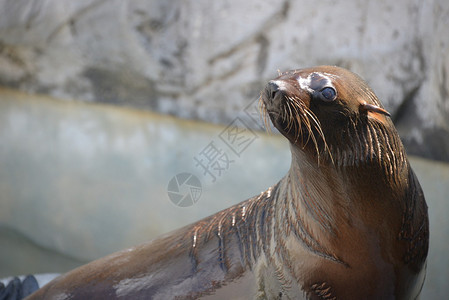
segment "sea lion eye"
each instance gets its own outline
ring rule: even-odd
[[[335,89],[331,87],[324,87],[320,92],[320,98],[324,101],[330,102],[335,100],[337,95]]]

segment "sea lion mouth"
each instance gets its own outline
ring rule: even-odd
[[[285,80],[270,80],[262,92],[260,100],[262,105],[261,107],[266,125],[269,117],[275,127],[283,134],[289,138],[293,137],[298,138],[300,137],[302,129],[302,124],[306,121],[301,119],[301,116],[305,116],[305,111],[307,108],[302,100],[297,96],[292,96],[292,94],[289,90],[293,88]]]
[[[268,82],[263,90],[259,99],[259,106],[264,123],[267,130],[270,128],[268,118],[272,121],[272,123],[292,144],[297,145],[304,149],[311,144],[315,152],[319,157],[322,152],[328,152],[330,154],[320,122],[316,115],[309,109],[310,102],[310,98],[307,94],[307,92],[300,89],[296,80],[291,81],[280,79],[276,79]]]

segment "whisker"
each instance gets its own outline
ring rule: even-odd
[[[317,152],[318,163],[319,165],[320,159],[320,153],[317,141],[315,135],[313,133],[312,127],[309,118],[308,123],[309,121],[309,126],[307,128],[309,132],[309,138],[310,136],[314,144],[316,152]],[[310,113],[309,110],[306,109],[305,112],[308,116],[312,118],[313,121],[313,117]]]
[[[293,106],[295,112],[295,116],[296,122],[295,127],[297,130],[297,135],[295,139],[296,143],[300,137],[303,138],[302,131],[302,126],[303,122],[306,126],[310,126],[310,124],[307,118],[304,113],[305,109],[304,110],[305,106],[301,103],[303,102],[297,100],[296,98],[290,97],[289,98],[289,99],[293,105]],[[310,138],[310,135],[305,143],[303,143],[305,148],[305,146]]]
[[[287,101],[283,108],[284,114],[284,120],[287,119],[288,119],[287,130],[289,133],[291,129],[293,124],[292,119],[292,114],[290,106],[288,101]],[[288,108],[288,112],[287,110]]]
[[[309,133],[306,141],[303,146],[303,150],[307,144],[310,140],[311,136],[313,136],[313,134],[311,128],[311,124],[309,118],[308,118],[303,115],[304,117],[302,120],[306,126],[306,128],[308,132]],[[303,111],[307,113],[307,109],[306,109]]]
[[[293,108],[295,112],[295,118],[296,120],[295,127],[297,134],[295,138],[295,143],[297,142],[300,137],[302,137],[302,131],[301,133],[302,128],[301,124],[302,124],[301,118],[302,114],[302,111],[298,106],[294,105]]]
[[[262,99],[262,95],[261,97],[260,95],[258,103],[258,107],[260,114],[261,117],[267,133],[271,133],[271,126],[269,125],[268,116],[268,112],[264,103]]]
[[[285,122],[285,130],[290,133],[294,131],[297,135],[293,137],[296,144],[301,138],[301,142],[303,149],[307,146],[309,142],[312,142],[316,152],[317,158],[319,163],[323,154],[326,153],[333,165],[335,164],[332,152],[327,142],[320,122],[316,115],[299,99],[295,97],[287,96],[282,106],[275,115],[274,112],[270,112],[270,116],[280,116]],[[260,105],[260,109],[264,117],[265,124],[267,123],[267,117],[268,113],[261,97],[259,100]],[[304,140],[304,133],[307,132],[307,138]],[[321,150],[320,144],[322,139],[323,150]],[[319,136],[321,140],[316,139]],[[267,129],[270,127],[265,125]]]
[[[305,112],[313,122],[315,128],[319,135],[323,141],[324,147],[324,151],[328,153],[329,157],[332,162],[332,164],[334,164],[334,160],[332,156],[332,154],[328,145],[322,128],[321,129],[321,124],[316,115],[309,109],[305,107]],[[315,145],[315,149],[317,150],[318,162],[319,163],[320,156],[321,154],[319,150],[318,143],[313,133],[310,133],[312,136],[313,141]]]

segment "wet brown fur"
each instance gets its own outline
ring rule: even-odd
[[[418,296],[423,283],[428,245],[428,225],[427,208],[421,188],[408,162],[402,144],[390,119],[378,100],[366,83],[355,74],[337,67],[323,66],[307,69],[282,72],[276,80],[284,85],[283,94],[274,98],[268,87],[262,91],[260,99],[261,112],[267,126],[270,119],[278,130],[290,140],[292,159],[291,169],[281,181],[261,194],[225,210],[149,243],[109,256],[84,266],[58,278],[28,299],[55,299],[65,295],[67,299],[111,299],[118,298],[147,299],[162,299],[231,298],[235,297],[265,299],[411,299]],[[320,103],[298,83],[297,77],[305,78],[314,72],[329,75],[338,94],[337,100],[331,103]]]

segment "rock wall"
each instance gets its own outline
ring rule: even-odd
[[[0,8],[0,84],[31,92],[45,93],[59,98],[103,102],[138,107],[191,119],[198,119],[225,124],[231,122],[247,104],[256,99],[265,82],[276,75],[277,71],[320,64],[334,64],[349,68],[366,79],[390,112],[410,153],[449,162],[449,2],[444,0],[352,1],[301,1],[237,0],[217,1],[185,0],[181,1],[149,0],[120,1],[90,0],[69,1],[53,0],[1,0]]]

